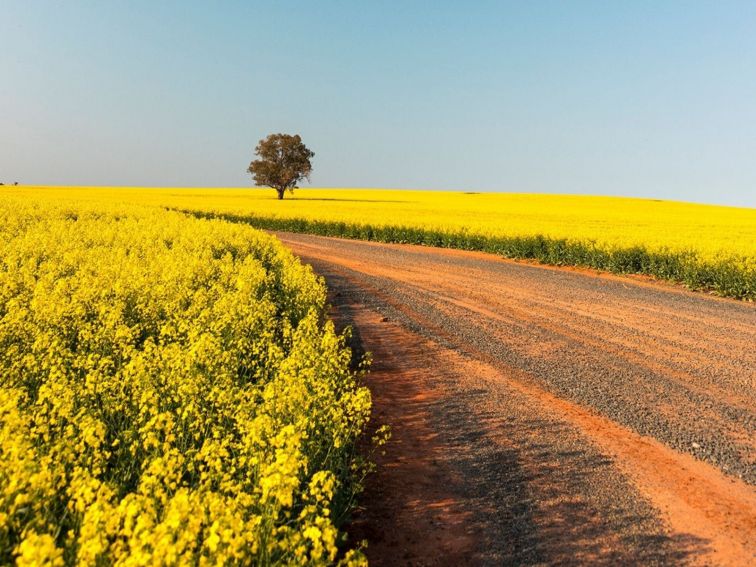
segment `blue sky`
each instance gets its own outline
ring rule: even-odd
[[[257,141],[272,132],[300,133],[316,154],[312,185],[418,188],[625,195],[756,206],[756,2],[629,1],[625,2],[453,2],[379,1],[265,2],[45,2],[0,0],[0,181],[45,184],[250,186],[246,169]]]

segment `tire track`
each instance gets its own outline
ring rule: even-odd
[[[362,348],[373,352],[376,363],[369,379],[378,418],[394,425],[395,438],[365,496],[365,509],[357,516],[352,536],[371,540],[367,556],[377,564],[597,564],[644,563],[750,564],[756,557],[756,500],[754,462],[756,309],[752,305],[690,293],[669,286],[510,262],[483,254],[280,233],[279,237],[328,281],[336,320],[356,327]]]

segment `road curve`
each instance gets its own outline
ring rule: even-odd
[[[355,327],[355,346],[372,352],[375,362],[368,383],[373,391],[376,420],[392,424],[394,437],[363,497],[364,509],[356,515],[351,537],[369,540],[368,556],[374,564],[703,564],[744,565],[756,562],[756,305],[707,296],[648,281],[513,262],[485,254],[403,245],[391,245],[277,232],[279,238],[328,282],[335,320]]]

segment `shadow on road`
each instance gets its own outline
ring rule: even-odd
[[[437,355],[445,349],[387,319],[373,295],[367,308],[363,293],[350,278],[313,259],[304,258],[328,281],[332,316],[340,329],[351,325],[354,361],[370,350],[375,361],[367,381],[374,396],[374,424],[389,423],[394,433],[385,455],[378,459],[379,471],[369,478],[360,508],[348,530],[352,540],[368,540],[368,557],[373,565],[451,565],[472,564],[497,565],[584,564],[600,565],[680,563],[706,550],[706,542],[693,537],[665,535],[657,517],[613,467],[611,460],[591,447],[569,426],[556,420],[539,418],[537,408],[522,407],[514,392],[498,391]]]

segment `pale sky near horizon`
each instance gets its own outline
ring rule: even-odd
[[[756,1],[689,2],[675,1],[391,2],[274,2],[20,1],[0,0],[0,182],[67,185],[250,186],[246,170],[258,140],[271,132],[299,133],[316,154],[311,185],[626,195],[756,207]]]

